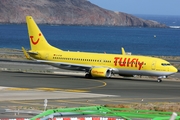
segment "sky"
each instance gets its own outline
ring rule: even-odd
[[[154,15],[179,15],[180,17],[180,0],[87,0],[90,1],[92,3],[97,5],[103,8],[114,11],[124,12],[130,14],[137,14]]]

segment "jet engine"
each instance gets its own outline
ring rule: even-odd
[[[92,68],[91,71],[91,76],[94,77],[107,77],[107,78],[111,77],[111,69],[107,68]]]

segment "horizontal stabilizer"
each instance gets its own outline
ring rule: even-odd
[[[37,55],[38,55],[38,52],[27,51],[28,54]]]
[[[22,50],[26,58],[26,59],[33,60],[35,59],[31,58],[27,51],[26,51],[24,47],[22,47]]]

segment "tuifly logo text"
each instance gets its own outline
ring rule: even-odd
[[[139,71],[140,70],[141,70],[144,63],[144,62],[139,61],[139,59],[137,58],[128,58],[118,57],[114,57],[114,64],[115,66],[128,67],[137,67]]]

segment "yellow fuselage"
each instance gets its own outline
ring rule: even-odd
[[[74,64],[88,65],[94,67],[102,67],[111,68],[113,69],[115,74],[124,74],[145,75],[151,75],[158,76],[163,75],[169,75],[177,71],[177,69],[173,67],[170,63],[162,59],[152,57],[133,55],[123,55],[115,54],[97,53],[79,52],[61,51],[63,50],[58,51],[57,50],[53,51],[38,51],[39,54],[37,55],[31,56],[37,59],[52,61],[57,62],[61,62],[68,63],[73,65]],[[55,67],[59,67],[61,66],[57,66]],[[72,69],[72,68],[73,67],[69,68]]]

